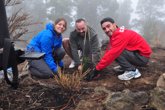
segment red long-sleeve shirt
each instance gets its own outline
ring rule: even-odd
[[[98,70],[102,70],[103,69],[112,63],[125,49],[131,51],[135,51],[135,50],[139,51],[139,54],[148,58],[149,58],[152,52],[151,48],[150,47],[143,37],[141,36],[137,33],[131,30],[124,29],[123,26],[122,28],[118,28],[112,35],[110,38],[110,44],[109,42],[108,47],[104,55],[100,61],[96,66],[97,71]]]

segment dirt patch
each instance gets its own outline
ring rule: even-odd
[[[53,79],[45,80],[34,80],[29,77],[20,80],[20,84],[18,89],[16,90],[11,89],[9,85],[8,85],[3,81],[0,85],[0,110],[12,109],[17,110],[23,110],[21,109],[30,110],[36,109],[43,110],[56,110],[63,109],[61,110],[67,109],[74,110],[79,101],[84,100],[88,100],[92,98],[96,103],[99,103],[99,101],[104,99],[106,94],[99,96],[101,98],[95,97],[93,97],[94,88],[100,86],[112,91],[121,91],[125,89],[129,89],[133,91],[147,91],[151,90],[156,87],[156,83],[158,79],[161,74],[165,73],[165,50],[163,49],[154,48],[152,56],[150,61],[148,65],[144,68],[139,68],[140,72],[142,73],[142,77],[138,79],[134,79],[130,81],[121,81],[117,78],[118,74],[114,73],[112,69],[116,64],[117,63],[113,63],[110,67],[109,65],[104,71],[103,69],[101,77],[97,80],[89,82],[83,81],[82,84],[82,90],[78,93],[71,93],[62,91],[61,89],[57,87]],[[67,56],[66,56],[64,60],[65,64],[65,70],[68,74],[73,73],[74,69],[69,69],[67,68],[71,61]]]

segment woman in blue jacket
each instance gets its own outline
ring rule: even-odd
[[[55,24],[51,23],[46,24],[46,29],[45,29],[37,34],[30,42],[27,47],[27,51],[30,51],[41,52],[45,53],[45,55],[43,59],[37,60],[33,60],[29,61],[29,66],[30,64],[29,70],[30,70],[32,75],[41,78],[52,78],[56,73],[57,75],[58,67],[58,66],[62,68],[64,67],[63,61],[62,60],[65,54],[65,52],[63,48],[62,47],[62,33],[66,30],[67,24],[66,20],[62,18],[58,18],[54,23]]]

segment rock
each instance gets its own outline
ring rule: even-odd
[[[111,97],[111,99],[107,102],[106,107],[107,110],[133,110],[134,109],[134,105],[131,100],[130,100],[124,96],[124,94],[120,92],[118,92],[114,93]]]
[[[163,73],[159,78],[156,85],[157,85],[157,87],[165,89],[165,73]]]
[[[106,99],[102,102],[103,105],[107,105],[106,104],[111,98],[112,92],[108,90],[104,87],[97,87],[95,89],[94,88],[95,94],[101,94],[103,91],[106,95],[107,93],[107,95]]]
[[[147,92],[141,91],[136,92],[128,91],[126,92],[125,93],[126,97],[128,97],[128,99],[129,99],[135,104],[139,105],[143,105],[147,103],[148,103],[149,99],[149,94]]]
[[[165,89],[159,88],[158,87],[156,88],[155,89],[151,91],[151,102],[150,100],[151,105],[155,107],[156,108],[158,109],[156,110],[164,110],[165,108]]]
[[[95,97],[91,97],[91,100],[85,101],[80,101],[80,103],[78,105],[76,110],[91,110],[93,109],[102,110],[102,108],[106,109],[107,110],[133,110],[138,107],[141,107],[147,104],[148,104],[149,100],[149,94],[147,92],[143,91],[141,91],[133,92],[128,89],[123,90],[125,91],[119,92],[113,92],[109,90],[108,90],[104,87],[97,87],[94,89],[94,93],[93,96]],[[94,101],[94,98],[101,95],[106,94],[106,98],[98,103]]]
[[[103,105],[102,107],[101,103],[98,103],[91,100],[92,101],[88,100],[81,100],[78,104],[75,110],[103,110]]]
[[[148,93],[147,93],[143,91],[133,92],[127,89],[127,90],[122,91],[124,92],[114,92],[109,99],[105,105],[106,107],[106,109],[111,110],[134,110],[136,104],[138,107],[138,105],[141,106],[147,104],[149,100],[149,96]]]
[[[119,100],[117,101],[111,105],[110,109],[108,110],[134,110],[134,104],[132,102],[124,100]]]
[[[92,96],[90,96],[89,100],[81,100],[78,104],[76,108],[76,110],[104,110],[104,103],[105,105],[104,101],[105,103],[107,99],[108,101],[111,94],[111,92],[104,87],[98,86],[100,87],[96,87],[94,90],[94,92]],[[105,95],[106,93],[107,97],[105,100],[104,98],[100,100],[99,97],[100,96]]]

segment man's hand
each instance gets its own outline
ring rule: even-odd
[[[79,72],[82,72],[83,66],[81,65],[80,64],[77,68]]]
[[[88,81],[90,81],[94,79],[97,79],[100,75],[100,71],[99,71],[95,69],[94,69],[89,73],[87,74],[85,79]]]

